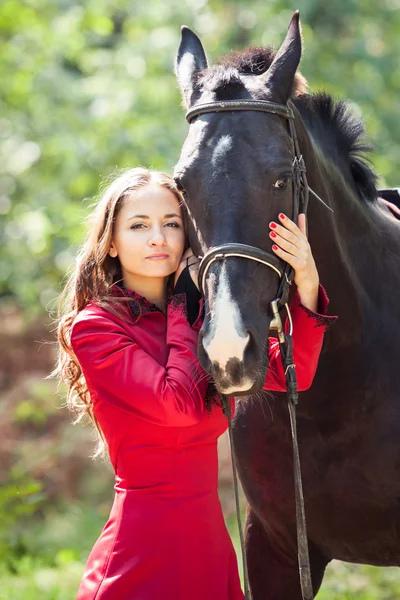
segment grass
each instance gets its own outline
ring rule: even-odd
[[[68,507],[63,514],[57,513],[48,515],[45,522],[31,529],[24,543],[29,552],[12,563],[13,574],[3,565],[0,569],[0,600],[74,600],[88,554],[103,526],[107,517],[104,510],[98,513],[79,506]],[[353,565],[334,561],[328,568],[318,600],[398,600],[400,596],[400,571],[396,568],[381,569],[376,567]],[[235,519],[230,519],[227,524],[237,552],[240,571],[241,569],[241,558],[239,538]]]
[[[48,567],[39,564],[34,561],[22,561],[18,569],[18,573],[13,575],[6,572],[0,573],[0,600],[44,600],[74,600],[83,570],[83,563],[72,561],[56,567]]]

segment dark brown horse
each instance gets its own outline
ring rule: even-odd
[[[327,335],[312,389],[299,395],[298,428],[314,593],[318,592],[327,563],[332,559],[386,566],[400,563],[400,224],[378,202],[375,175],[360,153],[365,152],[362,123],[352,115],[344,102],[335,103],[327,94],[308,95],[304,78],[296,72],[301,56],[301,39],[297,13],[292,19],[286,39],[276,56],[271,49],[253,48],[227,56],[216,65],[209,67],[199,38],[187,28],[183,28],[176,69],[186,107],[215,100],[260,99],[285,104],[289,101],[295,112],[295,124],[310,186],[335,211],[331,212],[311,196],[308,211],[309,237],[321,279],[331,300],[330,313],[340,316]],[[205,289],[206,314],[198,353],[206,369],[213,373],[217,387],[224,393],[239,391],[234,425],[235,454],[248,503],[246,543],[253,600],[297,600],[301,598],[297,560],[292,451],[285,395],[258,392],[265,375],[265,348],[271,317],[268,304],[275,296],[279,280],[272,270],[244,258],[230,258],[209,268]],[[238,242],[271,251],[267,225],[281,211],[292,214],[292,155],[286,120],[274,114],[245,111],[202,114],[193,120],[174,175],[185,195],[192,221],[191,246],[198,255],[219,244]]]

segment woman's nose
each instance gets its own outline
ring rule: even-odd
[[[165,246],[166,244],[166,239],[164,234],[162,230],[156,230],[158,231],[154,231],[152,235],[149,239],[149,244],[152,246]]]

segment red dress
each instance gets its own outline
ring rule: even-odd
[[[197,342],[200,319],[191,328],[185,314],[185,295],[172,296],[165,315],[154,305],[133,291],[115,292],[130,295],[132,314],[123,319],[93,303],[84,308],[75,319],[71,337],[72,346],[81,365],[94,405],[94,411],[107,440],[110,458],[115,471],[115,498],[109,519],[90,554],[76,600],[243,600],[234,549],[225,525],[217,490],[218,478],[217,439],[228,427],[220,407],[214,404],[210,414],[204,406],[207,379],[197,360]],[[300,390],[312,384],[326,327],[330,319],[302,308],[296,295],[291,305],[294,324],[294,353]],[[277,345],[273,341],[270,346],[270,366],[265,384],[265,388],[283,391],[285,383]],[[328,301],[321,287],[319,310],[325,314]]]

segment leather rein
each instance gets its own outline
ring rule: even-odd
[[[298,553],[298,563],[302,596],[303,600],[312,600],[313,596],[302,483],[296,424],[296,406],[298,399],[296,367],[293,362],[292,341],[292,320],[288,304],[289,290],[294,277],[294,271],[292,267],[271,253],[256,247],[237,243],[228,243],[209,249],[201,259],[198,275],[200,290],[204,296],[207,273],[213,263],[223,261],[230,257],[246,258],[263,264],[278,273],[280,281],[276,297],[271,303],[273,318],[269,328],[276,330],[280,345],[280,352],[286,379],[287,395],[293,447]],[[260,111],[274,114],[287,120],[292,149],[294,177],[292,181],[293,197],[292,220],[296,223],[300,212],[307,213],[309,193],[316,197],[327,209],[332,210],[308,185],[304,160],[300,152],[294,120],[294,113],[292,107],[267,101],[245,100],[231,100],[227,101],[213,102],[196,105],[187,112],[186,117],[189,125],[195,117],[204,114],[237,111]],[[228,419],[236,507],[242,554],[245,595],[246,600],[251,600],[247,563],[244,545],[244,539],[239,506],[237,473],[233,447],[233,441],[229,398],[222,395],[223,410]],[[290,325],[289,334],[284,333],[280,312],[284,306],[286,309]]]

